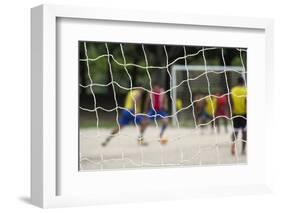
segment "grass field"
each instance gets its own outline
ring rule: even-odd
[[[148,144],[148,146],[141,146],[137,144],[137,139],[138,133],[136,127],[132,126],[123,129],[119,134],[114,137],[106,147],[102,147],[101,144],[111,131],[107,128],[95,128],[89,127],[80,129],[80,171],[107,170],[130,168],[139,168],[173,166],[193,166],[222,165],[245,164],[247,159],[245,155],[241,155],[241,143],[238,139],[237,146],[237,155],[233,157],[230,153],[230,127],[227,134],[223,130],[220,134],[211,132],[210,128],[206,128],[203,132],[199,129],[169,127],[165,134],[169,142],[165,145],[160,145],[157,139],[159,132],[158,128],[151,126],[147,129],[144,135],[144,139]]]

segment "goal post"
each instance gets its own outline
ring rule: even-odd
[[[229,82],[233,82],[237,76],[242,76],[246,83],[246,72],[244,66],[231,66],[209,65],[206,66],[202,65],[171,65],[171,76],[172,76],[170,84],[171,86],[171,95],[174,101],[171,108],[172,110],[172,125],[176,126],[178,118],[178,114],[179,110],[177,106],[177,100],[182,100],[178,92],[180,86],[185,82],[190,87],[189,96],[199,91],[207,90],[207,85],[203,82],[200,83],[200,78],[203,78],[207,75],[214,75],[224,74],[226,72],[231,74],[228,80],[224,80],[227,85]],[[216,90],[224,90],[223,86],[220,85],[219,81],[213,78],[212,84],[214,81],[217,85]],[[197,86],[199,88],[193,88],[189,85],[191,81],[198,81]],[[193,103],[193,102],[189,104],[193,107]],[[233,85],[229,85],[230,87]]]

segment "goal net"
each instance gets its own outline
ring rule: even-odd
[[[247,73],[246,62],[247,50],[242,48],[229,48],[169,45],[135,44],[92,42],[80,41],[79,46],[79,134],[80,170],[93,170],[171,166],[206,165],[245,163],[247,157],[238,155],[234,157],[230,155],[231,136],[233,128],[233,115],[230,101],[231,89],[236,83],[238,77],[242,76],[246,84]],[[230,131],[219,135],[216,125],[212,126],[213,133],[200,134],[199,127],[204,126],[209,126],[210,122],[216,122],[218,118],[226,118]],[[230,114],[226,115],[215,116],[214,100],[224,96]],[[209,120],[202,122],[198,122],[197,108],[203,101],[206,106],[210,103],[209,109],[211,116]],[[139,145],[138,140],[140,134],[148,146]],[[165,139],[165,145],[158,143],[163,134]],[[135,90],[141,91],[141,95],[136,96]],[[140,132],[144,125],[146,130]],[[159,89],[154,89],[157,84]],[[106,147],[102,145],[106,142]]]
[[[198,100],[196,97],[199,97],[204,100],[211,96],[216,97],[221,96],[225,96],[229,95],[230,89],[235,85],[238,78],[242,76],[246,83],[246,74],[245,67],[241,66],[237,66],[203,65],[185,65],[175,65],[171,66],[171,76],[172,74],[171,85],[172,97],[175,101],[172,106],[172,114],[177,115],[177,116],[172,117],[172,122],[173,126],[179,125],[179,121],[181,126],[192,126],[197,127],[196,120],[194,120],[193,111],[194,106]],[[201,96],[197,94],[201,94]]]

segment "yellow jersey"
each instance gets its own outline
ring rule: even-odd
[[[183,104],[181,99],[178,98],[176,101],[176,108],[177,110],[181,110],[183,108]]]
[[[206,101],[205,108],[205,112],[210,116],[211,116],[215,115],[217,104],[216,98],[212,97],[211,99],[211,97],[208,97],[204,100]]]
[[[233,114],[239,115],[243,115],[246,114],[246,102],[247,90],[245,86],[236,86],[231,89],[232,107]]]
[[[129,110],[133,110],[134,112],[139,113],[140,111],[140,104],[137,104],[136,109],[135,108],[136,100],[140,95],[141,91],[139,90],[131,90],[127,95],[125,101],[125,105],[124,107]]]

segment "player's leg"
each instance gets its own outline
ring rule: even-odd
[[[234,130],[231,137],[232,141],[231,148],[231,154],[234,155],[236,154],[237,147],[236,145],[239,131],[241,124],[240,117],[235,117],[234,116],[233,121]]]
[[[221,118],[216,119],[216,124],[217,132],[220,133],[222,128],[223,128],[225,129],[225,133],[229,132],[228,131],[228,119],[223,117],[219,117]]]
[[[142,146],[148,145],[148,144],[144,142],[144,138],[143,135],[149,123],[148,119],[144,118],[143,116],[137,115],[134,119],[134,123],[135,121],[138,126],[139,124],[139,130],[138,143],[140,145],[144,145]]]
[[[209,126],[210,125],[211,129],[211,134],[213,134],[215,130],[216,122],[218,121],[215,121],[215,116],[211,115],[206,112],[205,113],[205,121],[206,125],[208,123],[209,125],[206,126]]]
[[[232,139],[231,150],[231,154],[234,155],[236,154],[236,144],[239,131],[238,129],[234,129],[233,133],[232,134]]]
[[[216,125],[217,133],[220,133],[220,128],[221,118],[217,118],[219,119],[216,119]]]
[[[167,117],[166,117],[167,115],[165,111],[159,111],[157,116],[161,119],[162,124],[160,132],[160,139],[162,138],[165,131],[168,125],[168,121],[169,122]]]
[[[126,110],[123,110],[118,121],[119,125],[120,126],[118,126],[112,130],[110,134],[105,140],[102,144],[102,146],[106,146],[117,133],[125,126],[129,124],[129,122],[130,112]]]
[[[228,119],[226,118],[222,118],[223,120],[225,131],[225,133],[228,133]]]
[[[247,138],[247,130],[243,129],[242,134],[242,154],[243,156],[246,152],[246,148]]]
[[[246,116],[247,115],[243,116],[246,118],[240,118],[243,119],[242,128],[243,126],[242,131],[242,152],[241,152],[243,156],[246,152],[246,148],[247,138],[247,129],[246,122],[247,124]]]
[[[102,144],[102,146],[106,146],[110,141],[123,127],[121,124],[120,127],[117,127],[112,130],[110,134],[105,140]]]
[[[160,131],[160,138],[162,138],[165,131],[168,125],[168,118],[164,118],[163,117],[162,122],[163,123]]]
[[[201,129],[200,133],[203,134],[204,132],[204,128],[205,130],[206,125],[205,125],[207,121],[207,115],[205,111],[202,111],[199,115],[199,119],[197,120],[199,120],[198,124],[200,127],[200,131]]]
[[[138,144],[142,145],[146,145],[148,144],[144,142],[144,139],[143,135],[145,131],[151,120],[154,120],[154,110],[150,109],[147,114],[146,116],[138,116],[136,117],[136,121],[138,124],[140,128],[138,129],[140,130],[138,138]]]
[[[215,132],[216,122],[217,122],[213,116],[209,116],[209,118],[211,126],[211,133],[213,134]]]

